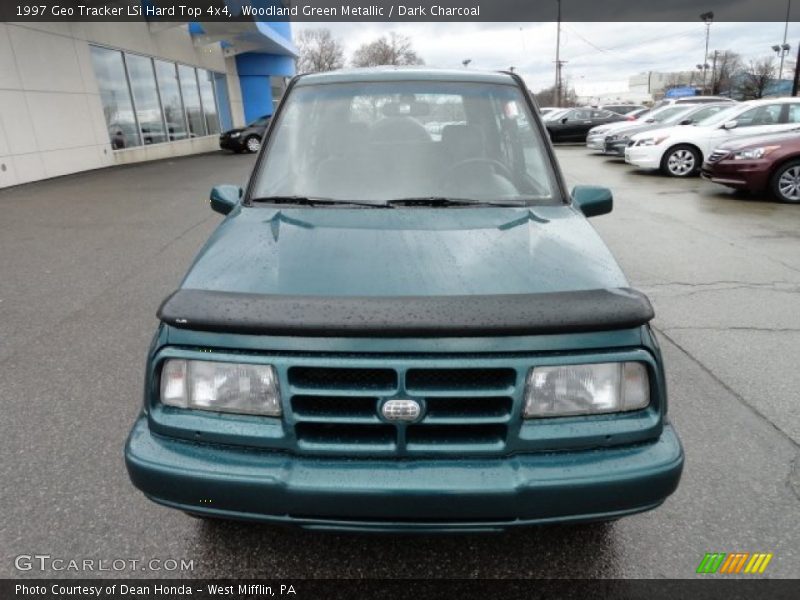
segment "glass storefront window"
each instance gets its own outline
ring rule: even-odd
[[[185,139],[188,135],[186,126],[185,115],[177,75],[176,64],[160,60],[154,60],[157,81],[169,137],[169,141]]]
[[[183,65],[179,65],[178,68],[180,84],[189,127],[190,136],[201,136],[206,135],[205,122],[203,117],[196,73],[195,68]]]
[[[226,86],[224,74],[131,53],[89,45],[112,149],[116,150],[220,133],[220,109],[230,122],[230,109],[226,93],[218,99],[218,91]]]
[[[161,109],[153,70],[152,59],[138,55],[126,54],[125,59],[128,70],[128,75],[133,95],[134,103],[142,139],[145,144],[160,143],[166,141]]]
[[[208,134],[216,134],[220,132],[218,112],[215,97],[213,79],[213,73],[207,70],[197,69],[203,111]]]
[[[122,149],[141,145],[123,60],[122,52],[91,46],[91,58],[99,86],[101,101],[111,144],[113,149]]]

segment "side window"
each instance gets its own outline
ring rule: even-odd
[[[607,110],[598,110],[596,111],[592,111],[591,116],[592,119],[604,119],[608,118],[612,116],[611,112]]]
[[[760,106],[749,110],[737,117],[738,127],[745,127],[771,125],[780,123],[781,104]]]
[[[590,111],[584,110],[575,110],[570,117],[570,120],[586,120],[590,118]]]

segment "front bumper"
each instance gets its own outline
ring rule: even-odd
[[[634,166],[647,169],[656,169],[660,168],[663,150],[660,146],[627,146],[624,152],[625,162]]]
[[[244,140],[240,137],[233,138],[229,137],[219,137],[219,145],[222,150],[240,151],[245,148]]]
[[[701,176],[710,181],[736,189],[746,190],[755,193],[763,192],[768,186],[770,174],[769,165],[766,161],[760,160],[745,161],[723,160],[715,163],[704,162],[701,171]]]
[[[292,524],[321,529],[395,531],[497,530],[520,525],[610,519],[655,508],[677,488],[685,458],[678,437],[669,424],[655,442],[591,450],[520,454],[501,458],[427,459],[347,459],[304,457],[279,452],[184,441],[152,434],[145,416],[138,418],[125,447],[125,461],[133,484],[155,502],[197,514],[228,518]]]
[[[626,140],[622,141],[606,141],[604,144],[604,153],[610,155],[622,157],[625,157],[625,153],[629,142]]]
[[[603,152],[605,147],[605,134],[596,134],[587,136],[586,146],[588,150]]]

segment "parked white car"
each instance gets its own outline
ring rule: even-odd
[[[646,169],[659,169],[666,175],[676,177],[687,177],[698,173],[705,157],[721,144],[740,137],[775,133],[796,128],[800,125],[800,98],[791,97],[756,100],[737,104],[710,117],[692,126],[678,126],[653,130],[634,135],[625,151],[625,161],[634,166]]]

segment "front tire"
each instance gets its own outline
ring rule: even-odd
[[[773,175],[770,183],[771,191],[778,200],[785,203],[800,204],[800,160],[796,160],[787,163],[779,167]]]
[[[671,177],[683,178],[692,176],[699,172],[702,161],[700,153],[696,148],[688,145],[679,145],[668,149],[665,153],[661,163],[661,169],[664,174]]]
[[[258,136],[252,135],[245,140],[245,146],[246,150],[250,153],[256,153],[260,150],[261,144],[261,140]]]

